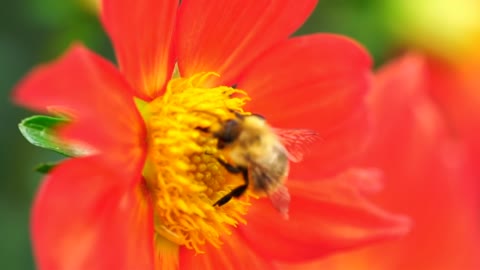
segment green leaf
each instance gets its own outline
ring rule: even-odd
[[[59,138],[54,129],[59,126],[68,123],[68,119],[60,117],[56,117],[37,115],[25,119],[19,124],[19,128],[23,136],[32,144],[36,146],[52,150],[69,157],[83,156],[89,153],[88,149],[79,147],[78,145],[69,144],[60,138]]]
[[[35,171],[40,172],[38,173],[46,174],[48,173],[60,163],[60,161],[58,162],[54,162],[42,163],[38,165],[35,169]]]

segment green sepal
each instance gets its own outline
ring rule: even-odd
[[[43,174],[47,174],[60,163],[60,161],[58,162],[54,162],[42,163],[38,165],[35,167],[35,171]]]
[[[55,131],[56,127],[63,125],[69,122],[69,120],[63,117],[57,117],[38,115],[36,115],[25,119],[19,124],[19,128],[22,134],[27,140],[27,141],[36,146],[52,150],[68,157],[73,157],[82,156],[88,154],[88,150],[68,143],[61,139]]]

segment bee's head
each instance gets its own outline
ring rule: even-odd
[[[222,149],[233,143],[239,137],[241,130],[241,122],[240,124],[241,119],[229,119],[224,122],[222,126],[221,130],[220,130],[214,134],[218,141],[217,148]]]
[[[199,111],[195,112],[207,114],[214,117],[218,119],[218,124],[214,126],[208,127],[197,127],[197,129],[202,131],[211,133],[218,140],[217,147],[219,149],[223,149],[229,146],[235,142],[239,137],[247,121],[255,123],[253,126],[261,125],[262,127],[265,121],[264,117],[259,114],[255,114],[245,115],[235,111],[229,111],[236,117],[225,120],[221,120],[219,116],[209,112]]]

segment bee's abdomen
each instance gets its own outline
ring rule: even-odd
[[[263,159],[256,164],[252,164],[250,171],[250,175],[252,182],[253,190],[259,192],[264,192],[268,193],[276,189],[279,185],[283,184],[288,172],[288,158],[285,151],[279,151],[279,149],[276,149]]]

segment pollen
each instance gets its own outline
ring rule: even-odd
[[[215,202],[234,188],[243,183],[241,177],[230,173],[217,160],[223,156],[217,146],[217,139],[207,129],[220,125],[226,119],[233,117],[233,111],[240,111],[248,98],[245,92],[231,87],[222,86],[213,88],[203,87],[211,76],[219,76],[214,73],[203,73],[187,78],[175,78],[170,81],[164,94],[144,106],[141,110],[147,127],[148,137],[148,153],[143,175],[154,206],[155,231],[157,235],[179,245],[202,252],[202,245],[209,243],[218,248],[221,244],[221,236],[227,234],[240,223],[245,223],[244,217],[250,204],[248,193],[240,199],[235,199],[222,206],[214,206]]]

